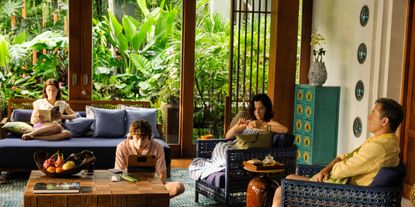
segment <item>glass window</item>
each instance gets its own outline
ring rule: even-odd
[[[0,96],[2,100],[7,100],[7,98],[39,98],[42,91],[42,82],[50,78],[55,78],[59,80],[63,94],[63,99],[67,99],[68,49],[68,10],[67,0],[19,0],[17,1],[11,0],[0,1],[0,10],[1,14],[0,25]],[[2,102],[3,110],[6,103]]]

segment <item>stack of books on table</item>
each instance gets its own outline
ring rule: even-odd
[[[38,194],[46,194],[53,193],[51,194],[68,193],[79,193],[80,191],[80,183],[78,182],[61,182],[59,183],[37,183],[35,184],[33,193]]]

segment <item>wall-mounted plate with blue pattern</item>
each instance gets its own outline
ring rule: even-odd
[[[357,137],[358,139],[358,136],[359,138],[362,132],[362,122],[360,118],[358,117],[356,117],[353,123],[353,132],[356,138]]]
[[[358,101],[361,101],[364,95],[364,85],[363,81],[359,80],[356,84],[355,89],[355,96]]]
[[[362,7],[360,14],[360,22],[361,26],[364,26],[362,27],[366,26],[367,22],[368,24],[369,16],[369,9],[367,5],[366,5]]]
[[[364,63],[367,56],[367,48],[365,44],[366,43],[361,43],[358,48],[357,54],[357,58],[359,63],[362,64]]]

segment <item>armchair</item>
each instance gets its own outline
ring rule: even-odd
[[[295,172],[296,164],[296,154],[297,148],[295,144],[289,147],[283,147],[263,148],[240,150],[228,150],[226,154],[226,159],[227,159],[225,172],[214,173],[217,175],[212,175],[205,179],[196,181],[195,186],[195,202],[198,202],[198,198],[199,194],[206,196],[218,202],[224,203],[227,207],[231,203],[245,203],[246,192],[249,181],[256,176],[246,174],[248,173],[243,168],[243,161],[255,158],[262,158],[269,154],[273,156],[275,160],[285,164],[285,175],[275,175],[274,178],[279,180],[287,175]],[[210,158],[216,143],[226,141],[225,139],[213,139],[209,140],[197,140],[196,157],[206,158]],[[211,176],[216,176],[216,182],[212,182]]]
[[[281,202],[281,206],[294,206],[298,207],[305,206],[362,206],[384,207],[401,206],[401,197],[402,183],[405,176],[405,168],[403,164],[401,164],[396,167],[383,168],[379,171],[374,180],[370,186],[361,186],[325,183],[315,182],[284,179],[281,180],[282,191]],[[322,166],[316,166],[298,165],[298,175],[310,176],[315,174],[324,167]]]

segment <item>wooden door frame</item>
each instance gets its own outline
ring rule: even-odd
[[[405,116],[400,128],[400,134],[399,138],[401,151],[400,158],[407,167],[409,162],[413,163],[413,160],[408,160],[408,147],[407,149],[409,136],[415,137],[414,130],[409,129],[410,119],[413,103],[414,93],[413,89],[413,85],[415,77],[415,39],[415,17],[414,13],[415,11],[415,7],[414,0],[410,0],[407,5],[406,32],[406,38],[404,67],[402,79],[402,91],[401,102],[405,111]],[[412,185],[405,182],[403,192],[404,197],[409,198],[410,191],[412,187]],[[409,172],[411,174],[410,169],[407,168],[407,176]]]
[[[68,86],[69,100],[90,100],[92,96],[92,23],[92,0],[68,0],[69,28],[69,63]]]

